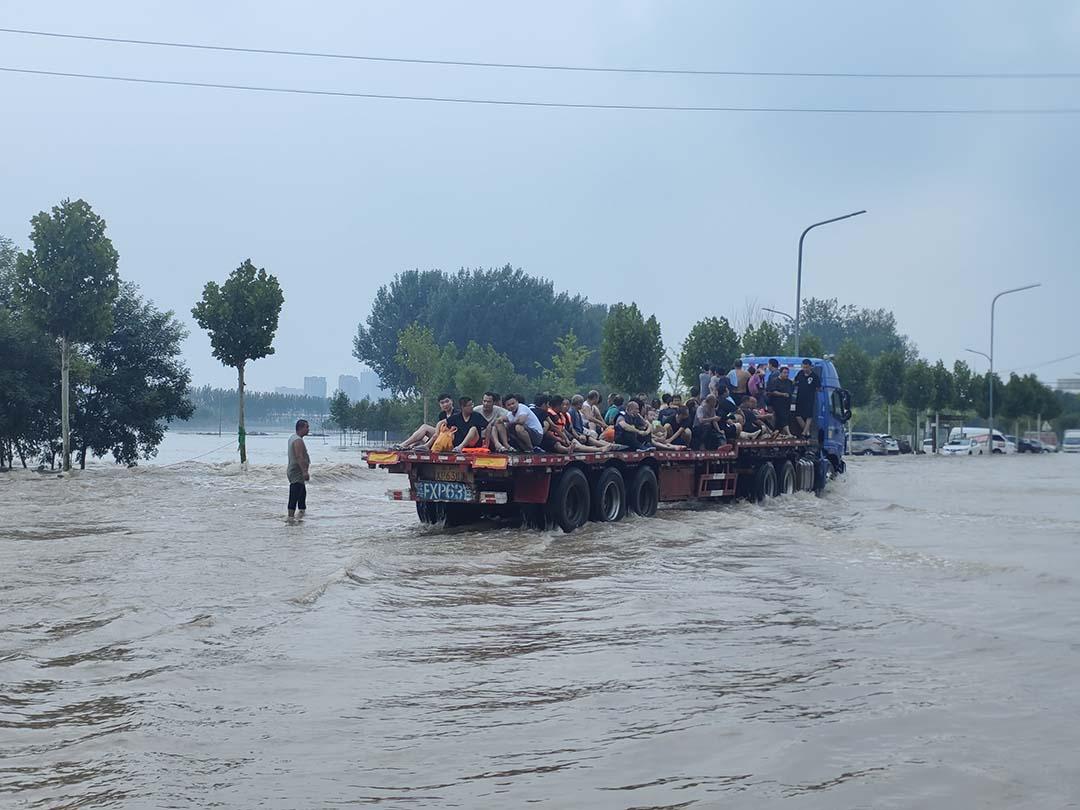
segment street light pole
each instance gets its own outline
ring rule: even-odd
[[[988,445],[989,457],[993,456],[994,407],[993,398],[993,366],[994,344],[994,329],[995,309],[997,300],[1005,295],[1019,292],[1041,286],[1041,283],[1034,283],[1017,288],[1009,289],[1001,292],[993,297],[991,307],[990,336],[990,349],[988,358],[990,365],[988,379],[989,396],[988,421]]]
[[[797,288],[795,324],[795,355],[800,355],[801,293],[801,283],[803,248],[804,239],[809,231],[820,226],[836,222],[866,213],[865,209],[841,216],[814,223],[807,227],[802,233],[799,240],[798,253]]]
[[[790,321],[794,322],[795,318],[789,314],[783,311],[766,307],[762,307],[762,311],[769,312],[775,314],[780,315],[786,318]]]

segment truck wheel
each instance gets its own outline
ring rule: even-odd
[[[625,482],[619,469],[615,467],[607,467],[598,476],[592,486],[591,519],[597,522],[615,522],[620,520],[625,516],[627,508],[627,496]]]
[[[628,506],[635,514],[645,517],[651,517],[655,515],[658,505],[658,485],[655,472],[649,466],[640,466],[634,474],[627,491]]]
[[[418,500],[416,502],[416,509],[420,522],[427,525],[436,525],[443,517],[439,508],[440,504],[432,502]]]
[[[778,493],[778,485],[776,469],[773,464],[767,462],[761,464],[754,472],[754,483],[750,498],[754,502],[761,502],[768,498],[775,497]]]
[[[829,476],[831,464],[828,459],[821,457],[815,460],[813,486],[815,494],[821,496],[825,489]]]
[[[479,507],[471,504],[442,504],[442,509],[444,525],[448,527],[459,526],[477,522],[480,517],[480,512]]]
[[[591,502],[589,485],[584,473],[576,467],[572,467],[562,474],[549,500],[548,505],[551,516],[564,532],[568,533],[583,525],[589,519]]]
[[[776,463],[776,469],[778,484],[777,494],[781,495],[792,494],[797,490],[795,465],[789,460]]]
[[[523,504],[518,507],[518,513],[520,517],[520,526],[529,529],[540,531],[549,531],[554,528],[555,524],[551,517],[550,511],[545,504]]]

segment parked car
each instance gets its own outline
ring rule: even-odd
[[[887,452],[885,443],[881,437],[875,434],[856,432],[850,433],[850,440],[848,453],[852,455],[885,455]]]
[[[912,454],[914,450],[910,441],[907,437],[899,437],[897,441],[899,448],[899,452],[902,454]]]
[[[921,447],[921,452],[925,454],[932,454],[934,451],[934,444],[933,439],[929,438],[925,438],[922,442]]]
[[[899,444],[895,438],[888,434],[879,434],[879,438],[881,438],[884,443],[885,449],[887,454],[891,455],[900,453]]]
[[[1047,449],[1039,439],[1022,437],[1015,439],[1011,436],[1006,436],[1006,439],[1015,442],[1017,453],[1040,453],[1047,452]]]
[[[982,455],[984,442],[981,445],[975,438],[967,437],[953,439],[940,448],[939,453],[944,456],[969,455]]]

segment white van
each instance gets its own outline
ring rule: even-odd
[[[974,438],[985,449],[987,439],[988,429],[979,427],[953,427],[949,435],[949,444],[963,439]],[[1002,433],[995,429],[993,437],[993,453],[1016,454],[1016,445],[1012,442],[1008,441]],[[977,451],[978,454],[985,451]]]
[[[1062,447],[1062,451],[1068,453],[1080,453],[1080,430],[1074,429],[1064,431]]]

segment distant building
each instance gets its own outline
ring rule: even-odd
[[[361,384],[360,380],[355,375],[339,375],[337,389],[345,394],[352,401],[357,401],[363,398]]]
[[[1065,392],[1073,392],[1080,393],[1080,377],[1076,377],[1072,378],[1059,378],[1056,385],[1057,390]]]
[[[326,399],[327,394],[327,382],[325,377],[316,376],[304,377],[304,386],[303,393],[308,396]]]
[[[274,389],[275,393],[283,395],[298,396],[304,396],[305,392],[303,389],[285,386],[279,386]]]
[[[376,373],[369,371],[362,371],[359,377],[359,394],[358,398],[362,398],[366,397],[373,401],[390,396],[388,392],[381,387],[379,378]]]

